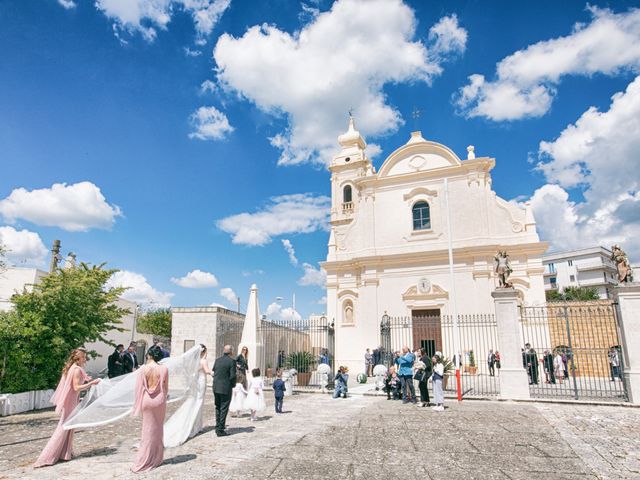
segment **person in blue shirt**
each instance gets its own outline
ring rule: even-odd
[[[402,349],[402,353],[398,360],[399,369],[398,376],[400,377],[402,393],[402,400],[405,404],[410,401],[416,405],[417,402],[413,380],[413,372],[412,368],[414,363],[415,357],[406,345]]]
[[[283,400],[285,391],[285,383],[282,379],[282,371],[278,369],[277,374],[277,379],[273,383],[272,387],[274,392],[275,400],[275,413],[282,413]]]

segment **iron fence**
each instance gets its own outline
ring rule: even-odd
[[[478,315],[459,315],[457,324],[460,337],[460,349],[455,348],[455,323],[452,315],[392,317],[384,315],[381,322],[381,344],[383,363],[389,367],[394,363],[394,356],[399,353],[404,345],[413,351],[423,348],[429,356],[433,356],[437,351],[441,352],[447,360],[445,366],[449,371],[443,383],[446,392],[450,394],[456,393],[456,385],[454,367],[454,361],[461,361],[461,388],[463,397],[491,397],[499,395],[499,373],[500,369],[499,348],[497,341],[497,325],[494,314],[480,314]],[[494,360],[491,364],[488,360],[490,353]],[[497,354],[498,362],[494,361]]]
[[[258,359],[258,365],[265,380],[265,385],[270,386],[275,378],[278,369],[294,370],[297,372],[294,378],[294,390],[313,390],[320,389],[324,386],[331,388],[335,371],[335,347],[334,326],[325,316],[305,319],[294,319],[282,321],[262,320],[258,329],[258,340],[259,344]],[[325,374],[319,372],[318,367],[322,364],[329,364],[329,372]]]
[[[520,316],[522,331],[522,361],[528,375],[530,386],[530,393],[533,398],[561,398],[581,400],[599,400],[626,401],[627,397],[623,375],[624,367],[620,330],[615,304],[608,301],[551,303],[541,307],[521,307]]]

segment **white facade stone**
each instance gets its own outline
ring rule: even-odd
[[[475,156],[473,149],[469,149],[469,159],[462,160],[446,146],[424,139],[419,132],[414,132],[407,144],[400,147],[385,160],[377,173],[365,152],[366,144],[350,119],[349,131],[338,138],[342,148],[330,163],[332,200],[331,227],[327,259],[321,266],[327,271],[327,316],[336,322],[336,354],[338,362],[360,371],[365,348],[373,348],[380,343],[380,319],[385,312],[392,316],[410,316],[413,310],[437,309],[442,314],[453,314],[451,302],[453,294],[448,257],[448,223],[445,184],[447,178],[457,313],[462,314],[493,313],[495,308],[491,294],[497,284],[493,269],[493,258],[498,250],[506,250],[510,256],[513,272],[510,278],[521,300],[529,304],[544,303],[544,293],[542,256],[548,245],[540,241],[531,211],[499,198],[491,188],[490,170],[496,165],[493,158]],[[428,202],[431,222],[428,228],[414,230],[412,208],[419,201]],[[344,198],[347,185],[351,188],[351,200]]]
[[[556,289],[561,292],[567,287],[589,287],[596,288],[600,299],[610,299],[612,289],[617,283],[617,272],[615,264],[611,259],[611,250],[604,247],[599,246],[590,248],[554,253],[549,253],[543,256],[545,290],[552,290]]]
[[[207,307],[172,307],[172,327],[171,350],[172,356],[179,356],[194,345],[203,344],[208,348],[208,361],[212,364],[215,359],[222,354],[222,348],[225,342],[231,343],[235,351],[240,341],[245,315],[217,306]]]

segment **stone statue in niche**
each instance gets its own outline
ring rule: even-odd
[[[621,283],[633,282],[633,272],[626,254],[617,244],[612,247],[612,252],[611,259],[616,265],[617,270],[618,274],[618,282]]]
[[[506,251],[499,251],[494,257],[494,270],[497,275],[499,282],[499,288],[512,288],[512,284],[507,280],[512,272],[512,270],[510,262],[509,257]]]

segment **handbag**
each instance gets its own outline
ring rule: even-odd
[[[421,382],[424,381],[425,377],[425,371],[423,370],[419,370],[414,373],[413,379],[419,381],[417,382]]]

